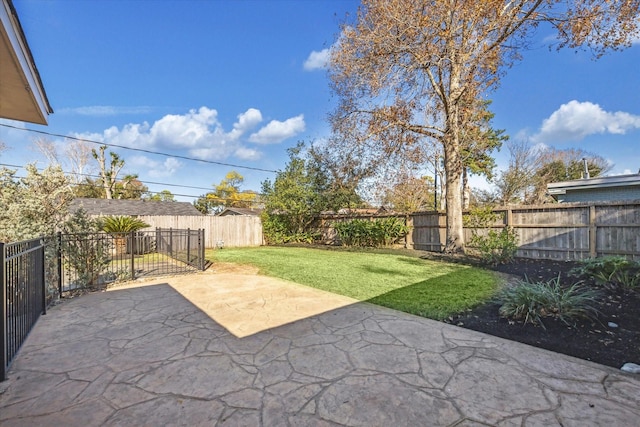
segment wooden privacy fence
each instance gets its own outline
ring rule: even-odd
[[[603,256],[620,255],[635,259],[640,259],[640,201],[629,202],[568,203],[533,206],[509,206],[494,210],[501,218],[491,228],[500,229],[508,225],[515,230],[518,236],[518,256],[537,259],[544,258],[572,260]],[[408,246],[418,250],[441,251],[445,244],[446,218],[445,213],[423,212],[410,215],[411,234],[408,238]],[[465,228],[465,242],[471,239],[471,229]]]
[[[190,229],[204,229],[205,237],[205,248],[211,248],[216,247],[221,244],[227,247],[259,246],[263,244],[263,235],[261,219],[257,216],[239,216],[138,216],[138,218],[147,223],[152,227],[143,230],[153,230],[157,228]]]

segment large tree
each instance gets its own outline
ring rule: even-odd
[[[502,74],[519,56],[533,30],[543,22],[557,29],[558,47],[576,48],[583,46],[591,49],[596,57],[611,49],[618,49],[629,45],[638,33],[640,0],[510,0],[363,0],[355,21],[344,25],[332,53],[330,74],[334,90],[340,98],[340,104],[332,118],[334,130],[357,151],[368,145],[389,153],[413,149],[424,139],[433,140],[442,146],[446,176],[447,238],[445,250],[451,252],[464,251],[461,184],[464,167],[463,152],[466,143],[462,136],[465,130],[474,127],[475,110],[482,107],[483,95],[496,87]]]
[[[244,177],[239,173],[235,171],[231,171],[226,174],[225,178],[221,180],[219,184],[214,184],[214,190],[201,196],[194,202],[194,206],[203,213],[208,214],[217,213],[229,207],[244,208],[250,208],[255,205],[258,196],[256,192],[252,191],[242,191],[241,187],[244,182]]]
[[[313,234],[312,226],[322,211],[336,211],[344,207],[360,207],[362,203],[354,189],[335,181],[328,170],[313,153],[305,152],[305,143],[300,143],[295,147],[288,149],[289,161],[284,170],[278,171],[274,181],[266,180],[262,183],[262,197],[265,207],[262,215],[265,232],[265,237],[269,243],[277,243],[293,241],[307,241]]]
[[[496,189],[494,193],[488,197],[491,201],[505,205],[512,203],[539,204],[553,201],[547,194],[547,183],[584,178],[586,174],[584,164],[586,160],[589,176],[593,178],[601,175],[610,170],[612,165],[603,157],[580,149],[573,148],[560,150],[546,147],[531,147],[526,142],[509,143],[510,160],[508,166],[495,181]]]
[[[35,165],[30,164],[25,167],[27,175],[21,179],[15,176],[16,171],[0,167],[0,241],[10,242],[42,236],[49,236],[54,234],[59,228],[67,216],[69,203],[73,197],[69,187],[69,181],[59,166],[47,168],[39,172]]]
[[[106,199],[113,199],[117,181],[117,176],[125,165],[125,161],[117,153],[109,152],[109,160],[108,162],[105,153],[107,146],[101,146],[98,151],[92,148],[92,155],[98,163],[100,170],[100,178],[102,186],[103,187]]]

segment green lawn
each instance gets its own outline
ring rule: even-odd
[[[260,247],[254,248],[208,250],[206,254],[208,259],[214,262],[225,262],[254,265],[259,268],[261,274],[284,279],[297,283],[433,319],[442,319],[485,301],[494,295],[501,282],[493,272],[468,266],[425,260],[399,253],[374,251],[353,251],[304,248],[298,247]]]

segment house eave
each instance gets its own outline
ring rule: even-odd
[[[11,0],[0,0],[0,117],[15,120],[45,125],[47,124],[48,115],[53,113],[34,60],[14,7]]]

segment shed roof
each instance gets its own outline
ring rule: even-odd
[[[142,200],[97,199],[91,198],[76,198],[71,202],[70,210],[73,212],[81,208],[85,210],[89,215],[117,215],[140,216],[144,215],[153,216],[203,216],[193,205],[187,202],[164,201]]]
[[[636,186],[640,185],[640,174],[630,174],[626,175],[621,175],[581,179],[559,182],[547,184],[547,188],[549,195],[554,196],[566,194],[566,191],[595,189],[617,187],[621,187]]]

